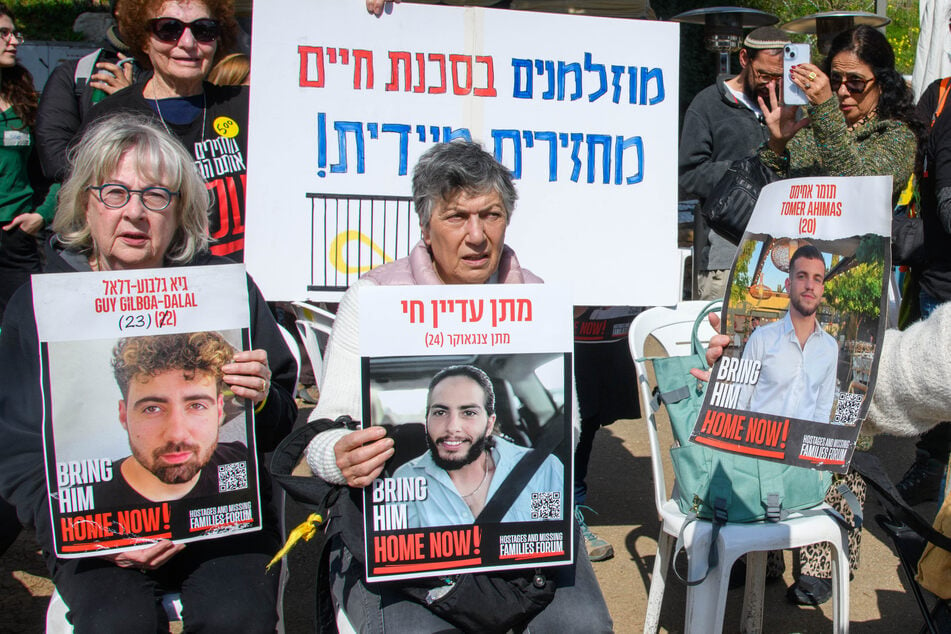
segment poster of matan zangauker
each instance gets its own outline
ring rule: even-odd
[[[91,556],[145,547],[161,539],[186,542],[261,529],[260,504],[252,411],[248,402],[234,395],[223,379],[225,367],[237,351],[250,349],[247,275],[242,264],[222,266],[189,267],[42,275],[32,276],[34,307],[39,338],[44,412],[43,432],[49,506],[56,555],[63,558]]]
[[[734,340],[711,370],[711,379],[691,440],[709,447],[756,458],[842,473],[848,468],[874,387],[887,311],[890,254],[892,177],[886,176],[785,179],[763,187],[737,253],[721,315],[721,331]]]
[[[286,0],[255,3],[249,136],[245,262],[268,299],[336,301],[358,277],[377,265],[406,256],[421,236],[412,196],[411,177],[419,157],[436,143],[458,139],[477,141],[511,171],[519,196],[504,239],[523,263],[547,281],[570,286],[575,305],[669,305],[677,302],[681,267],[676,239],[679,54],[679,32],[677,23],[412,3],[391,4],[380,18],[367,13],[364,0]]]
[[[367,580],[390,580],[469,572],[552,566],[573,561],[572,325],[569,294],[563,286],[533,284],[364,286],[360,290],[360,352],[362,360],[363,424],[384,426],[395,450],[374,482],[363,490]]]

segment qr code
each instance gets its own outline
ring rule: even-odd
[[[218,466],[218,472],[219,492],[224,493],[248,488],[247,465],[245,461],[231,463]]]
[[[561,492],[544,492],[540,493],[533,493],[531,497],[531,519],[560,519],[561,515]]]
[[[864,395],[840,392],[838,397],[835,414],[831,424],[848,425],[854,425],[857,419],[862,400]]]

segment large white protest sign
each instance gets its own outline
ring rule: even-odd
[[[404,256],[420,237],[411,197],[411,172],[420,155],[435,143],[461,137],[478,141],[514,173],[520,197],[505,240],[518,253],[521,263],[548,281],[572,285],[574,304],[671,304],[677,300],[679,262],[676,246],[676,174],[679,41],[677,24],[471,8],[398,5],[380,19],[367,14],[362,0],[292,0],[256,4],[251,105],[246,263],[265,294],[274,299],[335,298],[361,274],[383,262]]]

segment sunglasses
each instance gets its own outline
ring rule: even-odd
[[[149,20],[148,24],[151,32],[158,40],[167,43],[177,43],[183,34],[186,28],[190,30],[195,40],[202,43],[212,43],[220,36],[220,26],[218,21],[210,18],[203,18],[187,23],[174,18],[163,17]]]
[[[849,78],[845,79],[840,75],[836,73],[832,73],[830,77],[830,87],[833,93],[837,92],[840,86],[844,83],[849,94],[859,94],[865,91],[869,83],[875,82],[873,79]]]

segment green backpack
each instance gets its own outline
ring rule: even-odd
[[[823,502],[831,482],[831,473],[717,451],[689,441],[704,399],[707,383],[696,379],[688,372],[693,368],[708,370],[704,348],[698,338],[698,328],[709,313],[719,309],[719,302],[714,302],[705,307],[694,323],[692,334],[692,355],[680,357],[651,357],[657,383],[651,405],[654,412],[663,404],[667,408],[676,445],[670,449],[676,481],[673,496],[682,512],[692,520],[699,518],[713,521],[715,531],[728,522],[781,521],[789,512],[812,508]],[[704,580],[687,582],[693,586]]]

